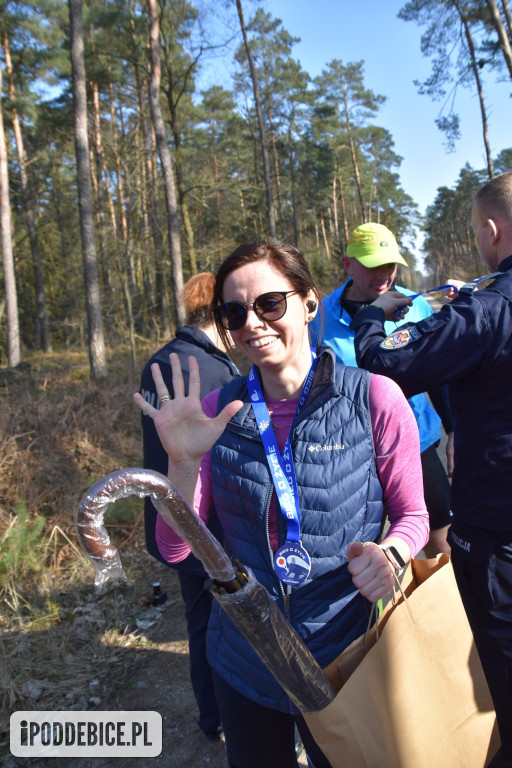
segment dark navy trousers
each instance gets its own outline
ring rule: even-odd
[[[207,575],[178,571],[182,597],[184,601],[188,632],[191,682],[199,710],[199,718],[198,725],[206,734],[215,734],[221,724],[214,689],[211,669],[206,656],[206,632],[211,609],[212,596],[209,590],[205,586]]]
[[[492,543],[489,547],[492,551],[484,558],[473,561],[452,542],[452,560],[456,579],[461,596],[473,633],[476,645],[495,707],[502,745],[501,750],[489,765],[493,768],[512,768],[512,543],[504,545]]]
[[[225,735],[229,768],[299,768],[295,748],[295,726],[296,724],[308,757],[308,764],[314,768],[331,768],[331,765],[314,740],[302,715],[295,716],[255,703],[234,689],[214,671],[213,677]]]

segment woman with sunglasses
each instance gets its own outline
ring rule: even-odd
[[[169,457],[169,477],[205,520],[213,504],[223,527],[225,551],[250,568],[272,596],[323,667],[366,630],[371,604],[390,591],[395,574],[428,540],[428,519],[423,498],[418,434],[413,415],[399,388],[386,378],[340,365],[329,348],[310,349],[308,326],[319,308],[319,293],[302,253],[292,246],[271,239],[241,245],[224,262],[217,273],[212,307],[219,332],[253,363],[250,373],[199,400],[199,374],[191,359],[189,391],[185,393],[178,358],[171,356],[174,397],[171,401],[157,365],[152,369],[157,392],[164,405],[157,411],[135,394],[137,405],[152,418]],[[327,760],[314,743],[303,720],[272,676],[215,601],[208,630],[208,651],[224,731],[235,768],[296,768],[294,725],[298,727],[312,766],[330,768]],[[189,554],[190,548],[159,517],[156,535],[161,554],[170,562],[178,562]],[[379,543],[384,510],[392,523],[385,539]]]

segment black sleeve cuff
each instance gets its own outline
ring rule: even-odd
[[[454,422],[449,403],[447,387],[444,386],[433,390],[429,390],[428,394],[434,408],[441,419],[444,429],[447,434],[454,431]]]

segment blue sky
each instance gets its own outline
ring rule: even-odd
[[[263,4],[272,15],[281,19],[285,28],[302,41],[293,47],[294,56],[312,77],[319,75],[327,63],[336,58],[345,64],[363,59],[365,63],[365,86],[388,99],[377,115],[376,122],[390,131],[395,143],[395,151],[403,158],[400,173],[403,188],[418,204],[421,212],[433,201],[439,186],[453,186],[463,165],[468,161],[475,169],[486,166],[478,99],[475,94],[464,88],[458,88],[455,106],[461,117],[461,138],[457,143],[455,153],[447,154],[443,146],[444,137],[435,124],[442,102],[434,102],[427,96],[420,96],[412,81],[425,79],[430,72],[430,60],[420,54],[420,39],[423,29],[413,22],[405,22],[397,18],[398,11],[405,4],[405,0],[368,0],[363,4],[340,0],[268,0]],[[489,136],[493,157],[504,147],[512,147],[512,82],[495,83],[495,74],[484,68],[481,72],[486,86],[486,103],[489,114]],[[246,16],[252,6],[248,4]]]
[[[467,161],[473,168],[481,169],[486,167],[478,96],[470,89],[458,87],[454,109],[461,117],[461,136],[453,153],[447,153],[444,147],[445,138],[434,122],[439,115],[443,102],[433,102],[429,97],[418,94],[414,80],[424,81],[431,72],[431,60],[422,56],[420,49],[420,38],[425,29],[412,22],[404,22],[396,17],[406,0],[366,0],[364,4],[351,0],[242,0],[246,23],[259,5],[283,22],[284,29],[302,41],[294,45],[292,54],[312,78],[319,75],[331,60],[340,59],[344,64],[364,60],[365,86],[387,99],[375,118],[376,124],[386,128],[393,137],[396,153],[403,158],[399,171],[402,187],[417,204],[421,214],[434,201],[438,187],[455,185],[460,171]],[[504,148],[512,147],[512,81],[496,82],[497,74],[484,67],[480,74],[484,83],[491,149],[494,158]],[[234,68],[231,53],[203,65],[201,84],[205,88],[216,82],[223,82],[229,87],[230,74]],[[415,241],[407,244],[421,259],[421,233]],[[236,27],[232,27],[236,47],[241,43]]]
[[[421,214],[434,200],[439,186],[453,187],[462,168],[467,161],[473,168],[485,168],[486,164],[478,99],[475,93],[459,86],[454,107],[461,117],[461,139],[456,143],[456,152],[448,154],[443,146],[445,138],[434,123],[443,102],[434,102],[427,96],[419,95],[413,81],[426,79],[431,70],[431,61],[420,54],[420,39],[424,29],[413,22],[404,22],[396,17],[405,0],[366,0],[365,4],[349,0],[262,0],[261,3],[243,0],[244,15],[247,22],[259,3],[275,17],[280,18],[289,33],[302,40],[293,47],[292,54],[313,78],[333,59],[340,59],[344,64],[364,60],[365,87],[387,98],[374,121],[388,130],[394,139],[396,153],[403,158],[399,171],[402,186],[418,205]],[[512,81],[496,83],[496,74],[485,68],[480,73],[484,82],[491,148],[494,158],[502,148],[512,147]],[[203,83],[223,80],[233,68],[230,55],[217,60],[210,72],[203,70]],[[419,254],[421,238],[410,244],[411,250]]]

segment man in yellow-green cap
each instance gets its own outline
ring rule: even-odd
[[[413,293],[394,284],[398,264],[409,266],[401,254],[395,236],[388,228],[380,224],[366,223],[355,228],[350,236],[347,247],[347,255],[343,257],[343,264],[350,278],[323,300],[324,324],[322,332],[319,312],[311,326],[312,338],[319,342],[318,335],[322,333],[321,342],[332,347],[338,359],[346,365],[357,366],[354,345],[354,333],[350,328],[350,323],[358,311],[392,288],[406,295]],[[448,471],[451,475],[453,456],[453,423],[448,402],[446,387],[428,393],[437,410],[432,407],[425,393],[408,399],[418,424],[426,506],[429,513],[431,533],[425,551],[428,556],[451,551],[447,541],[447,534],[450,523],[450,484],[436,449],[441,437],[441,422],[448,436],[447,453]],[[407,316],[408,323],[414,314],[413,321],[418,321],[432,314],[432,310],[428,302],[420,296],[414,302]],[[391,333],[406,320],[386,323],[386,332]]]

